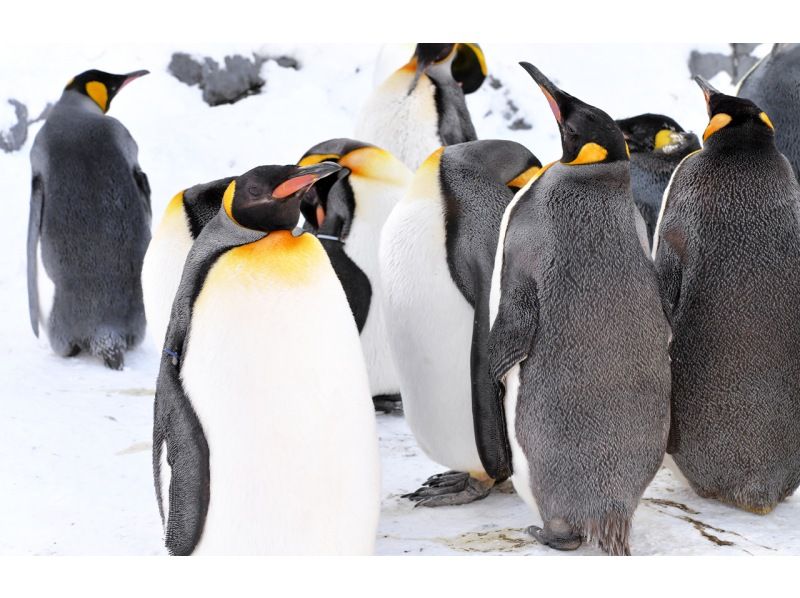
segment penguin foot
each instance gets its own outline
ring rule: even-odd
[[[376,411],[385,413],[402,412],[401,394],[384,394],[373,396],[374,407]]]
[[[573,551],[579,548],[582,544],[582,540],[580,536],[562,537],[536,526],[529,526],[525,531],[530,535],[540,544],[562,551]]]
[[[110,369],[119,371],[123,369],[124,363],[124,353],[120,350],[116,351],[111,351],[102,353],[101,356],[103,359],[105,365]]]
[[[493,481],[492,479],[488,485],[464,472],[449,471],[430,477],[418,491],[401,496],[416,503],[415,507],[424,506],[428,507],[451,506],[466,504],[485,498],[490,492]]]

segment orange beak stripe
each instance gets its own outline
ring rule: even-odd
[[[309,174],[292,178],[280,184],[272,193],[273,198],[278,199],[284,199],[292,195],[302,189],[311,185],[316,181],[318,177]]]

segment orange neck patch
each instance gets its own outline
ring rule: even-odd
[[[705,141],[713,134],[727,125],[732,121],[732,117],[725,113],[718,113],[713,116],[703,134],[703,141]]]
[[[542,170],[540,166],[532,166],[510,181],[506,182],[506,186],[519,189],[525,186],[536,174]]]

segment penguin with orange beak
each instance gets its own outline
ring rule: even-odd
[[[355,130],[355,138],[386,149],[407,165],[414,172],[429,155],[439,147],[475,140],[477,136],[466,105],[465,95],[477,90],[488,74],[484,56],[480,47],[473,43],[418,43],[409,63],[396,71],[373,92],[360,113]]]
[[[800,309],[800,190],[790,162],[777,150],[774,126],[769,116],[753,101],[723,94],[701,78],[695,78],[705,97],[709,120],[703,136],[704,148],[686,157],[673,174],[665,196],[653,248],[662,297],[672,319],[672,417],[668,451],[693,488],[703,498],[713,498],[756,514],[767,514],[800,485],[800,329],[797,316]]]
[[[340,172],[341,166],[325,162],[308,166],[260,166],[236,178],[226,188],[218,214],[206,225],[189,252],[165,340],[156,390],[153,437],[153,462],[157,498],[164,524],[166,546],[171,554],[257,555],[370,554],[374,548],[380,500],[380,481],[375,417],[358,332],[341,285],[319,240],[297,228],[302,197],[320,180]],[[277,491],[276,480],[287,490]]]

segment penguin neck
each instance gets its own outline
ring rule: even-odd
[[[92,99],[85,95],[73,90],[64,90],[61,97],[56,105],[70,109],[77,109],[82,111],[101,115],[105,114],[99,106]]]
[[[630,188],[630,162],[626,160],[618,160],[613,162],[578,165],[567,165],[559,162],[555,166],[562,176],[567,176],[575,184],[584,184],[591,187],[604,186],[610,189]]]
[[[749,122],[733,127],[724,127],[713,134],[704,142],[704,151],[716,152],[733,153],[759,151],[777,151],[775,144],[775,136],[759,123]]]

